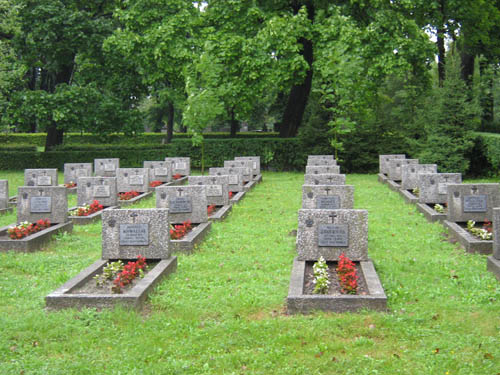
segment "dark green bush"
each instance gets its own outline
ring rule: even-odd
[[[12,144],[6,143],[8,144],[0,144],[0,151],[37,151],[37,146],[28,144]]]

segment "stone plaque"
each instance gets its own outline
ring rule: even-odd
[[[463,197],[463,211],[466,212],[487,212],[487,196],[485,195],[468,195]]]
[[[115,165],[111,163],[108,163],[104,164],[104,171],[107,172],[111,172],[115,171]]]
[[[173,197],[175,198],[170,198],[169,203],[169,212],[172,213],[191,213],[192,211],[191,197]]]
[[[120,224],[119,241],[120,246],[149,246],[149,224]]]
[[[30,202],[30,212],[33,213],[50,213],[51,211],[51,205],[52,201],[51,197],[43,196],[39,196],[37,197],[31,197]]]
[[[184,162],[176,162],[175,165],[175,169],[178,170],[186,169],[187,168],[187,164]]]
[[[51,176],[37,176],[37,185],[40,186],[50,186],[52,185],[52,181]]]
[[[154,168],[154,175],[157,176],[161,177],[168,176],[168,168]]]
[[[318,226],[318,246],[325,247],[349,247],[348,225],[344,224],[324,224]]]
[[[222,185],[206,185],[206,195],[210,197],[219,197],[223,195],[222,190],[223,192]]]
[[[96,185],[95,187],[94,185],[94,190],[93,194],[94,198],[105,198],[110,197],[110,186],[108,185]]]
[[[238,175],[229,175],[229,184],[232,185],[237,185],[238,183]]]
[[[140,175],[130,175],[129,178],[129,185],[139,185],[139,186],[144,184],[144,176]]]
[[[336,195],[321,195],[316,197],[316,208],[319,209],[340,209],[341,207],[340,196]]]
[[[438,183],[438,194],[447,194],[448,186],[448,184],[446,183]]]
[[[88,175],[88,171],[85,169],[77,169],[75,173],[75,176],[78,177],[89,177]]]

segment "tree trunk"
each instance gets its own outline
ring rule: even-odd
[[[445,78],[445,35],[446,31],[445,27],[446,21],[446,17],[445,0],[439,0],[440,7],[441,21],[439,26],[437,28],[437,37],[438,59],[438,71],[439,87],[443,87],[443,82]]]
[[[30,68],[27,74],[28,74],[28,85],[27,85],[29,90],[33,91],[36,89],[37,77],[37,69],[33,67],[31,68]],[[29,133],[36,133],[37,124],[35,119],[31,121]]]
[[[166,143],[171,143],[173,137],[174,117],[174,106],[172,102],[168,102],[168,109],[167,126]]]
[[[236,136],[236,134],[239,130],[239,121],[236,120],[235,116],[234,109],[231,109],[230,112],[231,119],[230,124],[231,128],[230,129],[230,136],[231,138],[235,138]]]
[[[494,119],[494,99],[493,94],[494,84],[493,75],[487,72],[488,61],[484,60],[481,60],[480,65],[480,69],[481,79],[484,83],[485,89],[482,90],[480,102],[481,107],[482,111],[481,122],[481,130],[484,131],[490,129]]]
[[[461,59],[461,76],[464,81],[470,89],[472,85],[474,70],[474,66],[475,58],[474,54],[470,53],[469,49],[465,42],[460,55]]]

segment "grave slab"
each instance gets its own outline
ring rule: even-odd
[[[212,222],[217,221],[221,221],[225,219],[231,211],[232,210],[232,206],[233,205],[230,204],[222,206],[217,206],[217,209],[213,214],[209,215],[208,219]]]
[[[240,202],[244,197],[246,193],[247,192],[242,191],[235,194],[230,198],[230,203],[232,204],[236,204]]]
[[[392,190],[392,191],[399,192],[401,185],[397,182],[393,180],[389,179],[387,181],[388,188]]]
[[[316,174],[312,175],[304,174],[304,185],[345,185],[346,178],[345,174]]]
[[[410,190],[400,189],[398,193],[402,196],[406,203],[416,204],[417,203],[419,198],[411,191]]]
[[[377,175],[378,181],[379,182],[384,184],[387,183],[388,179],[387,175],[380,173]]]
[[[119,167],[119,158],[107,158],[109,159],[103,158],[105,159],[94,159],[94,172],[96,176],[107,177],[116,177],[116,171]]]
[[[0,252],[10,251],[19,252],[32,252],[42,250],[43,246],[50,242],[53,236],[59,233],[66,232],[71,232],[73,228],[73,223],[69,220],[68,222],[55,224],[48,228],[23,238],[14,240],[8,237],[8,230],[12,225],[0,228]]]
[[[302,209],[352,209],[354,206],[354,186],[350,185],[302,185]]]
[[[185,185],[188,181],[188,176],[184,176],[177,179],[173,179],[172,181],[165,184],[164,186],[180,186]]]

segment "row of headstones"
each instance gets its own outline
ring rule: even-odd
[[[438,166],[434,164],[419,164],[419,159],[408,159],[402,154],[379,156],[379,180],[387,182],[392,189],[399,191],[407,201],[417,203],[417,207],[430,221],[441,220],[453,236],[464,246],[467,251],[489,254],[493,253],[491,260],[500,261],[500,234],[495,233],[500,224],[500,216],[495,213],[500,209],[500,183],[486,183],[464,184],[460,173],[437,173]],[[468,221],[473,221],[479,226],[487,222],[493,222],[493,240],[482,240],[472,236],[466,229]],[[500,270],[495,273],[500,281]],[[444,212],[436,212],[437,207]],[[487,267],[490,269],[490,259]]]

